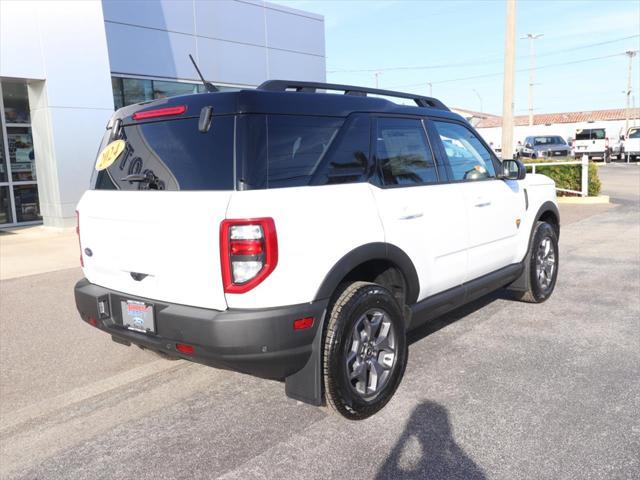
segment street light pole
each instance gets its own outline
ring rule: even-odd
[[[515,37],[516,5],[516,0],[506,0],[506,20],[505,43],[504,72],[503,101],[502,136],[502,159],[513,159],[513,126],[514,120],[513,115],[514,105],[513,101],[514,87],[515,61]]]
[[[474,92],[478,98],[480,103],[480,113],[483,113],[483,103],[482,98],[479,93],[476,89],[473,89]]]
[[[525,36],[521,37],[521,39],[529,39],[529,88],[528,92],[529,110],[529,126],[533,126],[533,91],[534,81],[535,59],[534,40],[535,40],[543,36],[543,34],[537,34],[529,33]]]
[[[432,82],[427,82],[427,84],[429,88],[429,96],[432,97]]]
[[[381,72],[376,72],[374,73],[375,79],[375,87],[376,89],[379,88],[379,76]]]
[[[628,80],[626,94],[625,124],[625,129],[624,134],[626,138],[629,128],[630,106],[630,102],[632,94],[632,69],[633,57],[639,52],[636,50],[629,50],[624,53],[628,56],[629,61],[628,66]]]

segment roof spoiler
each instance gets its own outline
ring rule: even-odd
[[[380,89],[328,83],[280,80],[267,80],[257,87],[258,90],[283,92],[289,90],[293,90],[298,92],[315,93],[319,90],[326,90],[343,91],[345,95],[357,96],[361,96],[365,97],[369,94],[381,95],[390,97],[411,99],[420,107],[427,107],[449,111],[449,108],[444,105],[440,100],[430,97],[422,96],[414,94]]]

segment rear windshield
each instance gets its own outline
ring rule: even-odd
[[[349,118],[291,115],[243,114],[235,116],[214,116],[209,131],[205,133],[199,131],[197,118],[177,119],[150,122],[125,126],[118,138],[126,142],[125,148],[112,165],[101,171],[94,171],[92,185],[94,189],[140,190],[246,190],[357,182],[366,180],[369,170],[370,118],[356,113]],[[100,151],[113,141],[108,130],[101,146]]]
[[[534,140],[534,145],[538,146],[541,145],[564,144],[565,144],[565,142],[561,137],[557,136],[545,136],[543,137],[535,137]]]
[[[113,164],[106,169],[93,173],[92,188],[100,189],[138,190],[143,189],[176,190],[231,190],[234,186],[233,161],[234,116],[218,116],[213,119],[209,132],[203,133],[198,130],[198,118],[175,119],[168,121],[158,121],[131,125],[123,127],[119,138],[126,141],[126,147]],[[110,141],[110,130],[107,130],[101,146],[101,151]]]
[[[605,139],[606,135],[605,129],[580,129],[576,131],[576,135],[575,140],[588,140],[601,139]]]

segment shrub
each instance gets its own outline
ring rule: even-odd
[[[558,188],[569,189],[579,191],[581,190],[581,167],[578,165],[560,165],[556,166],[551,166],[537,167],[536,172],[547,176],[554,180]],[[588,196],[596,196],[600,193],[601,187],[601,182],[598,175],[598,168],[597,164],[593,162],[589,162],[588,171]],[[550,159],[523,159],[525,164],[538,163],[549,163]],[[570,161],[575,159],[570,158],[568,159],[553,159],[556,161]],[[564,192],[558,192],[559,195],[572,195]],[[526,171],[531,172],[530,167]]]

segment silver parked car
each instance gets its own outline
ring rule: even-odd
[[[517,153],[518,157],[540,158],[543,157],[560,157],[569,156],[571,153],[571,148],[561,136],[552,135],[554,136],[528,136],[525,140],[524,145]]]

